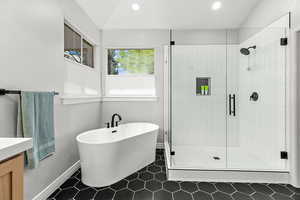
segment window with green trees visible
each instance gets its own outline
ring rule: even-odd
[[[108,75],[124,75],[128,74],[145,75],[150,75],[154,74],[154,49],[108,49]]]

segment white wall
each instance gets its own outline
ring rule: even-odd
[[[295,6],[296,2],[296,0],[261,0],[254,9],[242,24],[241,23],[240,30],[240,42],[242,42],[261,30],[268,25],[269,25],[283,16],[287,14],[291,11],[292,11]]]
[[[173,33],[173,40],[175,40],[177,45],[218,45],[230,43],[231,44],[237,44],[238,42],[238,31],[236,30],[198,30],[194,29],[196,30],[174,30]]]
[[[242,24],[241,27],[246,28],[256,28],[260,27],[261,28],[265,27],[273,22],[277,20],[282,16],[286,14],[291,11],[295,4],[296,0],[283,0],[285,1],[279,0],[261,0],[257,5],[251,13],[247,18]]]
[[[26,1],[10,0],[0,1],[0,11],[2,16],[0,22],[3,28],[0,34],[1,38],[0,43],[1,48],[0,51],[1,56],[0,63],[1,72],[0,75],[0,88],[4,88],[39,91],[50,91],[54,90],[63,95],[65,83],[69,72],[63,57],[63,33],[64,13],[79,27],[90,37],[96,42],[100,41],[100,35],[95,27],[73,1],[45,0],[30,0]],[[59,96],[55,96],[55,125],[56,153],[50,157],[41,162],[39,168],[32,170],[26,170],[25,175],[25,199],[30,200],[59,176],[79,159],[75,140],[75,136],[82,131],[99,127],[101,118],[101,103],[70,105],[61,105]],[[16,133],[17,99],[14,95],[0,96],[0,137],[14,137]],[[88,114],[89,118],[81,118]],[[86,78],[84,74],[80,78]]]
[[[65,59],[66,70],[66,74],[64,86],[64,94],[67,96],[79,95],[83,96],[96,95],[100,95],[101,91],[100,82],[100,69],[101,61],[100,57],[101,49],[101,33],[96,26],[80,7],[72,0],[63,0],[62,3],[63,15],[68,24],[77,31],[84,36],[85,39],[94,45],[94,53],[95,57],[94,62],[94,68],[87,67],[68,60],[69,59]]]
[[[295,126],[295,129],[291,129],[296,133],[299,133],[300,128],[299,124],[300,110],[299,102],[300,96],[300,86],[299,88],[300,82],[299,78],[300,54],[300,1],[296,1],[292,9],[292,21],[291,42],[292,46],[291,51],[292,54],[291,58],[291,72],[293,75],[289,81],[292,84],[297,87],[297,92],[293,92],[292,95],[293,98],[291,102],[294,110],[297,110],[297,114],[293,115],[290,121],[290,124]],[[293,184],[300,186],[300,156],[299,152],[300,140],[299,134],[296,134],[291,137],[291,142],[292,146],[291,150],[294,154],[291,154],[291,159],[296,161],[291,163],[291,167],[294,169],[292,179]]]
[[[292,8],[292,24],[293,28],[300,29],[300,2],[298,1],[296,1],[296,2]]]

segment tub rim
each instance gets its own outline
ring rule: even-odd
[[[95,145],[104,144],[110,144],[117,143],[121,141],[124,141],[131,138],[140,136],[154,131],[158,131],[159,130],[159,126],[157,124],[146,122],[128,122],[130,123],[125,123],[120,125],[120,126],[124,125],[133,124],[142,124],[153,125],[153,130],[147,131],[144,132],[138,135],[136,135],[128,137],[121,139],[119,139],[111,141],[104,142],[94,141],[96,142],[90,141],[91,142],[84,141],[81,139],[79,138],[81,137],[89,134],[93,131],[95,131],[103,129],[109,129],[107,128],[92,129],[84,132],[83,132],[76,136],[76,141],[81,144]],[[111,130],[115,130],[112,128],[108,128]]]

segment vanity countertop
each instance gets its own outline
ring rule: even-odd
[[[32,139],[30,138],[6,138],[0,137],[0,163],[1,161],[16,155],[25,151],[31,148],[32,148]]]

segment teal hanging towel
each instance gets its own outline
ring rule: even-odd
[[[19,137],[32,138],[33,142],[33,148],[25,152],[25,161],[26,167],[31,168],[35,168],[38,166],[39,162],[55,152],[54,122],[54,92],[23,92],[22,90],[20,98],[18,114],[18,127],[17,136]]]

